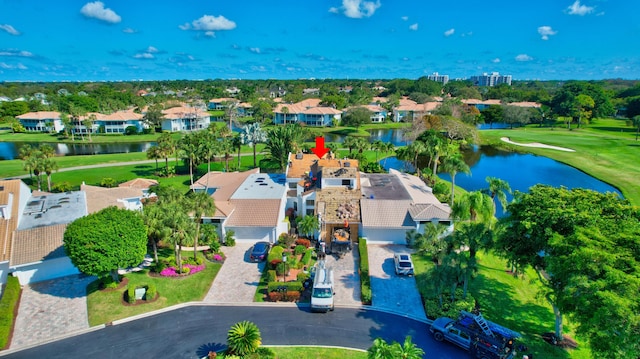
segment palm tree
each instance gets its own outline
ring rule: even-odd
[[[201,135],[200,152],[203,157],[207,160],[207,173],[211,172],[210,164],[212,159],[214,159],[216,154],[218,154],[219,148],[219,144],[215,136],[215,134],[209,131],[200,131]]]
[[[392,358],[397,359],[420,359],[424,357],[425,352],[413,342],[411,336],[406,336],[403,344],[395,343],[392,346]]]
[[[258,143],[262,143],[267,141],[267,137],[265,131],[261,127],[258,122],[244,126],[240,135],[243,144],[246,144],[253,148],[254,169],[257,166],[257,158],[256,149]]]
[[[63,113],[60,114],[60,119],[62,123],[63,127],[63,132],[67,138],[70,134],[73,142],[74,141],[73,124],[72,120],[69,115],[69,114],[63,112]]]
[[[371,149],[375,151],[376,158],[375,161],[378,162],[378,156],[380,152],[384,152],[386,149],[386,143],[380,140],[376,140],[372,143],[371,144]]]
[[[375,338],[373,344],[367,351],[367,359],[391,359],[393,358],[392,354],[391,347],[384,339],[380,338]]]
[[[153,248],[155,263],[158,263],[158,257],[157,244],[162,240],[166,239],[170,234],[169,229],[164,225],[163,221],[165,220],[166,214],[161,205],[157,204],[150,204],[143,207],[143,215],[142,217],[147,227],[148,235],[149,240]]]
[[[82,121],[83,126],[84,126],[88,133],[89,138],[89,142],[92,142],[92,138],[91,135],[93,130],[93,126],[96,120],[97,120],[96,115],[92,113],[85,117],[84,121]]]
[[[197,257],[197,252],[198,240],[200,236],[200,229],[203,217],[206,216],[213,216],[216,210],[214,202],[212,197],[205,191],[203,192],[192,192],[188,199],[188,205],[193,212],[193,217],[196,224],[194,239],[194,261]]]
[[[421,141],[420,140],[416,140],[407,146],[408,155],[412,158],[412,162],[415,170],[420,176],[420,171],[418,165],[418,160],[419,156],[423,154],[427,149],[426,145]]]
[[[287,123],[287,119],[286,117],[289,112],[289,110],[287,106],[283,106],[281,109],[284,118],[283,120],[283,124],[286,125]]]
[[[253,322],[246,321],[235,323],[228,332],[227,341],[229,352],[242,357],[256,352],[262,343],[261,338],[261,334],[258,328]]]
[[[237,150],[237,166],[238,170],[240,169],[241,165],[241,151],[243,142],[240,136],[235,136],[231,138],[231,148],[235,150]]]
[[[453,204],[451,217],[458,220],[478,221],[486,223],[493,221],[494,205],[490,197],[486,194],[480,191],[466,192]]]
[[[457,173],[461,173],[470,174],[471,172],[469,167],[464,161],[461,155],[459,154],[445,157],[442,164],[443,169],[450,174],[451,178],[452,187],[451,188],[451,194],[450,205],[453,206],[455,193],[455,177]]]
[[[229,123],[228,130],[232,131],[233,127],[233,123],[234,123],[238,115],[238,102],[234,100],[232,101],[226,101],[223,103],[225,107],[225,115],[228,119]]]
[[[462,266],[463,274],[463,298],[466,298],[467,294],[468,283],[471,275],[477,271],[477,261],[476,256],[478,251],[482,248],[489,248],[493,240],[493,233],[490,228],[489,224],[481,222],[462,222],[456,226],[453,236],[453,240],[456,248],[468,248],[468,257],[461,256],[458,260]],[[458,254],[467,253],[467,251],[463,251]]]
[[[266,148],[270,153],[271,159],[278,162],[281,170],[284,170],[287,163],[289,153],[293,153],[297,152],[299,145],[303,140],[306,132],[298,125],[286,125],[272,128],[267,134],[267,144]]]
[[[179,150],[183,151],[189,163],[189,169],[191,185],[192,187],[194,182],[193,177],[193,167],[197,164],[199,145],[199,141],[197,137],[197,133],[192,132],[188,134],[181,138],[178,144]]]
[[[153,159],[155,160],[156,168],[156,172],[158,172],[158,160],[162,158],[162,154],[159,147],[156,145],[149,147],[147,151],[146,152],[146,157],[149,159]]]
[[[30,178],[32,178],[33,170],[32,166],[33,164],[32,162],[27,160],[32,156],[32,155],[35,150],[32,146],[28,144],[25,144],[19,148],[18,158],[23,160],[24,164],[23,169],[29,173]]]
[[[192,241],[195,224],[185,211],[185,207],[179,202],[174,202],[163,206],[166,212],[172,214],[165,217],[165,226],[171,231],[168,238],[174,246],[174,252],[179,273],[183,271],[181,254],[182,250],[182,246],[188,245]]]
[[[349,150],[349,156],[351,157],[353,149],[357,146],[358,142],[358,138],[357,137],[348,135],[344,140],[343,145],[347,147]]]
[[[59,168],[58,164],[51,158],[47,158],[43,159],[43,171],[46,173],[47,177],[47,187],[49,192],[51,192],[51,176],[53,172],[58,170]]]
[[[314,237],[315,232],[320,229],[320,224],[317,216],[313,215],[307,215],[303,217],[298,217],[297,223],[298,231],[302,234],[308,236]]]
[[[168,159],[170,156],[176,152],[176,143],[172,137],[170,133],[166,132],[159,136],[157,141],[157,145],[159,148],[159,152],[162,158],[165,158],[165,171],[167,175],[169,174]]]
[[[507,204],[507,193],[511,194],[512,192],[508,182],[504,180],[497,178],[489,176],[485,178],[489,185],[489,189],[483,190],[488,193],[494,203],[494,215],[495,213],[495,207],[498,207],[495,203],[495,199],[497,198],[501,205],[504,212]]]

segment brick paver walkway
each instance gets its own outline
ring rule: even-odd
[[[262,270],[267,262],[255,263],[248,262],[250,248],[252,247],[252,243],[245,243],[239,242],[233,247],[221,247],[226,257],[225,261],[217,275],[209,291],[203,301],[206,303],[252,303],[258,285]]]
[[[335,305],[361,305],[361,292],[359,270],[359,258],[356,245],[353,250],[348,252],[340,259],[334,255],[327,255],[326,260],[326,266],[333,269],[334,273],[335,287]]]

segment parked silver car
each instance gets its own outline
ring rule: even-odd
[[[412,276],[414,273],[414,267],[411,258],[410,254],[406,253],[396,253],[394,255],[395,273],[398,275],[405,275]]]

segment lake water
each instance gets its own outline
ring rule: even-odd
[[[544,184],[556,187],[563,186],[569,188],[583,188],[595,190],[601,192],[614,192],[622,196],[619,190],[612,186],[572,167],[551,159],[531,154],[523,154],[503,151],[490,147],[483,147],[464,152],[464,157],[471,170],[471,175],[457,174],[455,178],[455,183],[466,190],[471,191],[480,190],[488,187],[486,176],[496,177],[507,181],[512,189],[524,192],[536,184]],[[394,168],[398,170],[413,171],[413,166],[393,157],[380,161],[385,169]],[[440,173],[439,176],[444,179],[450,181],[450,174]],[[502,211],[499,204],[497,216],[503,216]],[[508,199],[510,201],[512,197],[510,195]]]
[[[155,145],[155,142],[127,143],[103,143],[99,144],[95,143],[37,143],[15,142],[0,142],[0,159],[7,160],[17,159],[20,148],[25,145],[35,146],[41,144],[49,145],[53,147],[57,155],[65,156],[76,155],[109,154],[116,153],[146,152],[151,146]]]

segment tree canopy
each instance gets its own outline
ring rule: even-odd
[[[143,260],[146,253],[147,237],[147,230],[139,213],[111,206],[95,213],[80,218],[69,224],[65,231],[63,240],[66,253],[77,268],[85,274],[103,277],[110,273],[117,282],[117,269],[125,268],[138,265]]]

